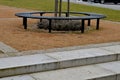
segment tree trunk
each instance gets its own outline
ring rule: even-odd
[[[69,17],[70,7],[70,0],[68,0],[67,9],[67,17]]]
[[[62,11],[62,0],[55,0],[55,16],[56,18],[58,13],[60,18],[61,17]],[[67,17],[69,17],[70,11],[70,0],[67,0]]]
[[[62,0],[60,0],[59,7],[59,17],[61,17],[62,7]]]
[[[58,9],[58,0],[55,0],[55,17],[57,17]]]

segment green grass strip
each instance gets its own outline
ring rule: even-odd
[[[20,8],[24,8],[29,9],[43,11],[53,11],[54,9],[54,0],[0,0],[0,4],[3,5],[11,6]],[[85,5],[71,3],[71,9],[70,9],[71,11],[86,12],[92,12],[106,15],[107,16],[106,20],[108,20],[120,22],[120,10],[115,10],[104,8],[97,7]],[[67,5],[65,1],[63,4],[63,11],[67,10],[66,9],[66,5]]]

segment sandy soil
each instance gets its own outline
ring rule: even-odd
[[[22,24],[22,19],[19,18],[14,16],[16,12],[20,12],[31,11],[29,10],[23,9],[11,7],[4,6],[0,5],[0,41],[1,41],[20,51],[33,50],[39,50],[44,49],[57,48],[71,46],[76,46],[89,44],[102,43],[109,42],[113,42],[120,41],[120,23],[118,22],[114,22],[102,20],[100,23],[100,30],[93,30],[87,31],[83,34],[82,34],[79,32],[58,32],[48,33],[47,31],[37,30],[39,29],[34,29],[34,25],[32,24],[36,23],[36,20],[29,20],[28,24],[29,28],[28,30],[24,30]],[[92,25],[95,26],[94,22],[94,20]]]

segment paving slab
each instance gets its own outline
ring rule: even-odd
[[[88,66],[76,67],[64,69],[52,71],[37,73],[31,74],[29,74],[37,80],[116,80],[116,74],[113,72],[109,70],[99,67],[95,65],[90,65]]]
[[[88,80],[117,80],[117,79],[116,75],[109,75],[111,76],[97,78],[87,79]]]
[[[100,64],[96,65],[103,68],[104,68],[108,70],[116,73],[117,74],[116,77],[117,77],[116,80],[120,80],[120,61],[116,61],[118,62],[112,62]]]
[[[77,58],[75,59],[79,58],[83,58],[87,57],[85,58],[90,57],[95,57],[99,56],[108,55],[115,54],[115,53],[105,50],[103,50],[99,48],[92,48],[88,49],[76,50],[69,51],[57,52],[50,53],[45,55],[47,55],[51,57],[56,58],[58,60],[65,60],[74,59]]]
[[[43,70],[46,71],[44,70],[54,69],[56,68],[56,64],[52,63],[55,61],[54,59],[44,55],[45,54],[38,54],[40,55],[36,55],[24,56],[18,57],[4,58],[0,59],[0,77],[5,76],[14,75],[26,73],[35,72]]]
[[[120,60],[120,45],[115,45],[113,46],[101,47],[101,49],[102,49],[113,52],[118,54],[118,60]]]
[[[32,76],[27,75],[23,75],[25,76],[21,75],[19,76],[8,77],[4,78],[0,78],[0,80],[36,80],[31,77]]]
[[[96,65],[98,66],[106,69],[116,73],[119,74],[120,74],[120,61],[116,61],[118,62],[112,62],[100,64]]]
[[[119,53],[120,55],[120,45],[115,45],[113,46],[101,47],[101,48],[115,53]]]
[[[104,50],[97,48],[93,48],[89,49],[85,49],[79,50],[68,51],[58,52],[49,54],[45,54],[56,59],[60,61],[59,63],[61,68],[62,66],[62,68],[65,67],[63,68],[75,66],[85,65],[97,63],[104,62],[112,61],[116,60],[117,55],[114,54],[114,53]]]
[[[38,64],[42,63],[40,64],[54,61],[54,59],[47,56],[43,54],[41,54],[37,55],[23,56],[18,57],[4,58],[0,59],[0,69],[6,69],[7,68],[20,66],[31,65],[37,64],[40,63]]]

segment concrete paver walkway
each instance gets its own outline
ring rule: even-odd
[[[118,43],[119,44],[110,45],[110,44],[106,46],[97,46],[97,48],[91,47],[93,48],[86,48],[68,51],[54,52],[41,54],[37,54],[31,55],[14,57],[2,58],[0,60],[0,77],[4,77],[5,78],[0,78],[0,80],[17,80],[40,80],[71,80],[119,80],[120,78],[119,73],[120,75],[120,44]],[[26,73],[25,75],[20,75],[18,74],[23,74]],[[5,77],[7,76],[13,76],[11,77]],[[29,74],[32,72],[34,74]],[[14,75],[18,75],[19,76],[14,76]],[[67,69],[64,69],[65,68]],[[54,71],[51,71],[52,70]],[[37,72],[39,73],[36,73]]]

